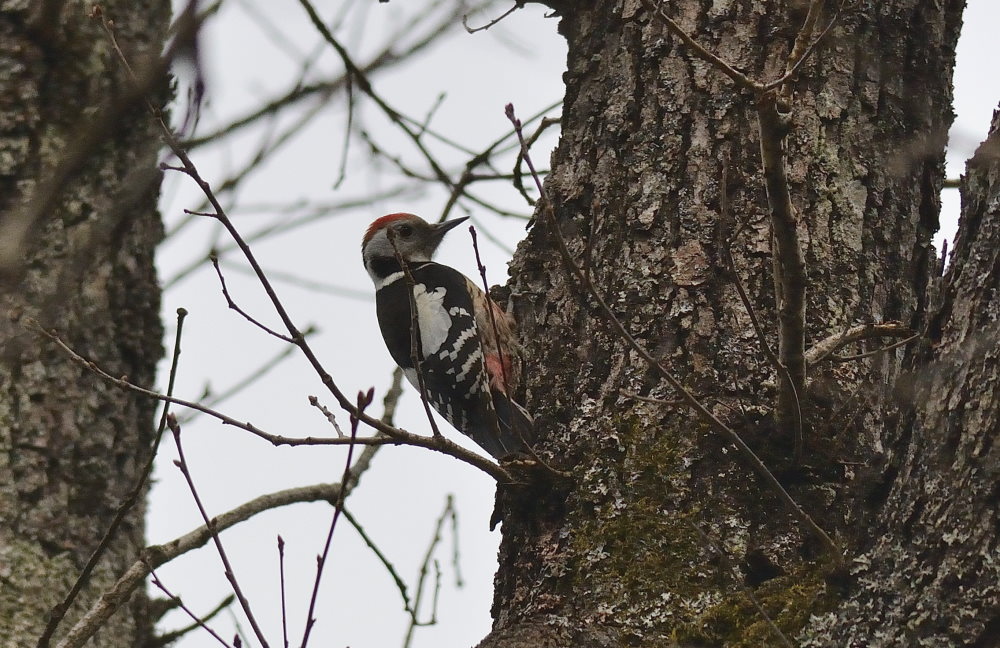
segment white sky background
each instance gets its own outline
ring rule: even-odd
[[[450,458],[420,449],[385,447],[346,504],[414,591],[420,563],[448,493],[455,494],[464,587],[456,589],[449,532],[438,549],[442,578],[437,625],[416,630],[414,648],[472,646],[488,632],[499,532],[488,532],[494,489],[491,478]],[[473,149],[481,149],[508,130],[502,107],[511,100],[522,119],[560,99],[566,50],[555,21],[530,5],[487,32],[469,35],[458,25],[445,39],[404,66],[373,76],[374,87],[393,107],[421,120],[446,92],[430,127]],[[201,43],[209,90],[200,125],[204,133],[287,89],[300,72],[289,46],[303,56],[317,50],[320,40],[297,1],[230,0],[208,26]],[[373,166],[363,143],[354,139],[345,184],[334,190],[346,122],[341,94],[312,126],[285,147],[223,202],[244,234],[300,213],[248,210],[251,205],[330,202],[373,195],[396,184],[399,176],[387,161]],[[311,483],[339,481],[347,449],[314,447],[278,448],[202,416],[184,426],[183,441],[196,484],[210,514],[221,513],[260,494]],[[329,505],[312,503],[267,513],[222,534],[237,576],[273,647],[282,645],[275,536],[285,539],[290,643],[299,644],[316,564],[333,510]],[[176,396],[196,400],[208,382],[217,393],[242,378],[284,347],[228,309],[208,263],[166,291],[163,302],[168,358],[173,342],[175,309],[188,308]],[[325,575],[310,646],[376,648],[401,645],[408,621],[391,579],[346,521],[340,521]],[[429,188],[423,195],[384,201],[373,208],[348,210],[253,247],[263,267],[372,294],[360,258],[360,237],[369,221],[384,213],[409,210],[436,219],[447,197],[442,188]],[[317,325],[321,330],[311,343],[343,391],[377,388],[372,413],[379,414],[392,366],[376,325],[373,300],[332,296],[276,282],[280,295],[298,326]],[[994,0],[969,0],[956,75],[956,116],[948,177],[956,177],[985,133],[1000,96],[994,45],[1000,7]],[[304,360],[295,354],[252,388],[218,406],[222,411],[276,434],[327,436],[333,432],[306,399],[312,393],[332,408],[334,403]],[[182,478],[172,463],[177,453],[169,436],[163,440],[147,524],[150,543],[165,542],[202,524]],[[209,545],[158,570],[161,579],[194,610],[204,613],[230,592],[216,552]],[[417,10],[414,2],[361,0],[339,36],[359,63],[382,44],[380,35],[405,27]],[[477,209],[473,213],[491,283],[504,283],[510,250],[524,234],[524,221],[500,218]],[[214,222],[202,218],[162,245],[157,258],[163,281],[207,252],[218,229]],[[192,157],[204,177],[216,186],[254,153],[263,135],[228,138],[224,147],[194,151]],[[229,252],[222,259],[231,293],[241,306],[277,329],[281,326],[256,283],[233,268],[243,260]],[[165,183],[163,211],[168,230],[183,219],[182,209],[195,207],[201,198],[190,180],[172,172]],[[423,169],[411,146],[363,99],[359,119],[381,144]],[[464,226],[447,238],[439,259],[476,277],[475,260]],[[406,391],[396,423],[416,433],[429,430],[415,393]],[[475,192],[522,214],[531,211],[512,187],[500,183]],[[248,14],[248,5],[289,42],[278,46]],[[951,232],[957,215],[958,191],[945,191],[946,227]],[[183,648],[218,645],[198,630],[177,645]],[[330,75],[341,65],[328,47],[316,68]],[[533,159],[545,168],[555,134],[540,142]],[[227,639],[232,637],[232,617],[224,612],[213,624]],[[436,148],[456,169],[467,157]],[[188,621],[174,612],[160,628],[177,628]],[[509,243],[504,248],[483,239],[486,231]],[[510,170],[514,154],[507,153],[498,166]],[[464,442],[445,422],[445,435]],[[316,4],[339,10],[343,2]]]

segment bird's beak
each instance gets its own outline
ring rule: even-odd
[[[437,249],[446,233],[458,225],[466,221],[469,217],[466,216],[438,223],[430,226],[431,230],[428,240],[429,248],[431,252]]]
[[[443,237],[447,232],[469,219],[470,217],[466,216],[439,223],[433,226],[439,239]]]

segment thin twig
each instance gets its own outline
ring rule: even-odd
[[[772,350],[750,299],[744,287],[731,250],[730,243],[721,244],[722,251],[731,272],[734,284],[743,305],[750,318],[753,328],[764,353],[774,369],[783,380],[781,384],[790,391],[794,405],[794,437],[793,458],[796,463],[801,463],[804,448],[803,419],[799,391],[788,369]],[[724,156],[722,162],[722,171],[720,183],[720,209],[722,221],[727,224],[733,220],[728,208],[728,156]]]
[[[318,95],[318,105],[325,105],[330,97],[346,85],[346,74],[333,79],[328,79],[306,84],[302,82],[309,68],[304,68],[295,83],[280,96],[271,99],[252,111],[207,134],[185,140],[182,145],[189,150],[228,136],[253,125],[260,120],[273,117],[286,108],[292,108],[297,104]],[[442,15],[420,39],[407,46],[403,51],[399,49],[400,42],[413,34],[414,26],[411,22],[386,37],[382,50],[373,56],[368,63],[359,66],[360,70],[367,75],[390,69],[395,65],[409,60],[416,54],[439,42],[437,38],[454,26],[456,13]]]
[[[345,48],[333,35],[309,0],[299,0],[300,5],[305,9],[313,25],[328,44],[335,50],[348,73],[353,76],[360,90],[370,98],[389,120],[399,128],[414,145],[431,169],[434,179],[444,185],[449,191],[454,192],[458,186],[444,169],[425,144],[422,137],[424,133],[434,134],[415,120],[408,117],[392,106],[376,92],[366,73],[357,66]],[[502,209],[466,192],[465,194],[468,199],[500,215],[520,218],[524,216]],[[386,157],[401,169],[406,168],[398,158],[391,156]],[[361,136],[367,139],[374,149],[374,142],[362,131]],[[413,177],[420,177],[411,171]],[[445,141],[441,136],[436,136],[440,140]]]
[[[345,88],[347,99],[347,122],[345,128],[338,175],[333,184],[334,190],[339,189],[346,177],[347,165],[350,141],[353,129],[355,109],[355,100],[353,86],[353,74],[345,74],[346,88]]]
[[[482,262],[478,246],[476,227],[470,224],[469,229],[478,270],[482,281],[485,301],[485,306],[491,326],[501,370],[501,376],[504,392],[510,409],[513,413],[513,405],[510,393],[510,383],[507,371],[507,361],[512,359],[504,356],[504,348],[497,324],[494,310],[495,304],[489,296],[489,286],[486,274],[486,268]],[[482,356],[486,357],[485,349]]]
[[[180,639],[185,635],[201,627],[202,623],[206,624],[217,616],[223,611],[229,609],[235,599],[235,595],[229,594],[214,608],[206,614],[200,617],[194,622],[182,628],[155,636],[152,641],[152,646],[167,646]]]
[[[147,547],[141,555],[110,589],[106,590],[63,639],[57,648],[80,648],[99,629],[112,614],[129,600],[132,592],[142,584],[151,567],[157,567],[204,545],[211,537],[207,527],[203,526],[166,544]],[[350,477],[342,484],[323,484],[288,489],[259,497],[215,518],[216,531],[220,532],[265,511],[296,503],[322,501],[332,503],[338,499],[342,490],[349,495],[357,485],[361,476],[368,468],[379,446],[373,445],[365,448],[352,467]],[[381,420],[391,426],[402,391],[401,386],[402,375],[398,368],[393,373],[392,383],[383,400],[384,411]]]
[[[403,644],[403,648],[409,648],[416,627],[436,624],[436,614],[437,594],[440,584],[440,573],[438,570],[438,580],[434,595],[430,622],[419,622],[417,618],[420,608],[425,586],[426,577],[433,560],[434,552],[441,539],[442,530],[445,522],[454,508],[453,497],[449,494],[446,499],[445,507],[435,524],[433,535],[422,560],[415,594],[412,607],[413,613]]]
[[[320,410],[321,412],[337,433],[338,437],[342,438],[346,436],[340,427],[333,412],[320,402],[316,396],[310,395],[308,398],[310,405]]]
[[[281,617],[283,644],[283,648],[289,648],[286,597],[285,566],[285,555],[284,551],[285,543],[281,535],[277,535],[277,546],[279,558],[279,581],[281,604]]]
[[[525,199],[529,206],[534,206],[536,201],[529,196],[523,183],[523,173],[520,166],[523,162],[523,155],[519,149],[514,163],[513,178],[513,185]],[[538,127],[535,131],[526,141],[529,149],[540,137],[547,128],[561,123],[561,118],[553,118],[543,117]]]
[[[523,8],[524,4],[524,0],[517,0],[513,6],[498,17],[479,27],[471,28],[468,23],[468,15],[463,15],[462,20],[462,24],[468,34],[473,34],[478,32],[487,30],[497,24],[518,9]]]
[[[214,254],[210,256],[210,260],[215,270],[221,285],[222,292],[229,308],[234,310],[250,323],[267,333],[287,343],[295,343],[292,339],[287,336],[277,332],[255,319],[240,307],[232,298],[228,290],[224,276],[219,266],[218,257]]]
[[[778,357],[781,365],[787,370],[788,380],[780,383],[776,401],[776,418],[779,428],[793,430],[799,409],[798,395],[805,393],[806,372],[805,349],[805,327],[807,280],[805,260],[798,232],[798,218],[792,205],[786,173],[783,142],[788,128],[788,115],[779,112],[776,98],[772,93],[761,98],[757,106],[761,158],[771,218],[774,265],[779,328],[778,337]],[[796,437],[795,459],[800,460],[802,453],[802,440]]]
[[[185,457],[181,440],[181,429],[174,416],[168,414],[167,425],[172,432],[178,454],[178,458],[174,463],[182,473],[205,525],[211,534],[213,542],[224,568],[225,575],[232,589],[262,648],[268,648],[268,644],[246,597],[242,591],[216,528],[214,518],[210,518],[198,493],[188,464]]]
[[[460,565],[460,555],[458,525],[458,516],[457,509],[454,505],[453,498],[450,494],[448,501],[451,506],[446,508],[449,510],[449,516],[451,524],[452,536],[452,565],[455,575],[455,583],[456,587],[460,588],[464,586]]]
[[[99,598],[62,639],[56,648],[80,648],[101,628],[115,611],[128,603],[133,592],[142,585],[151,568],[156,568],[184,554],[203,546],[212,539],[212,532],[205,524],[188,533],[163,544],[146,547],[136,561]],[[323,501],[331,504],[350,494],[357,484],[361,475],[368,467],[378,447],[367,447],[352,467],[351,474],[343,484],[321,484],[292,488],[260,496],[214,518],[214,532],[219,533],[262,512],[297,503]],[[392,388],[386,393],[384,419],[389,425],[398,402],[400,374],[396,371]]]
[[[179,597],[170,592],[158,577],[154,569],[150,566],[149,571],[152,583],[158,588],[172,601],[192,619],[196,626],[202,628],[224,646],[231,648],[229,644],[218,634],[202,619],[187,607]]]
[[[333,536],[343,509],[346,493],[345,489],[341,489],[335,504],[335,508],[322,552],[317,558],[317,569],[307,614],[307,619],[301,644],[301,648],[307,648],[309,638],[316,621],[314,615],[323,572],[328,558]],[[374,387],[367,392],[359,392],[357,398],[357,412],[363,412],[372,403],[374,395]],[[351,464],[355,447],[352,442],[348,448],[341,484],[347,483],[351,472]],[[351,416],[351,440],[356,439],[359,421],[357,417]]]
[[[309,0],[299,0],[300,4],[306,11],[313,25],[324,39],[334,48],[341,60],[348,74],[352,75],[357,82],[360,89],[382,110],[384,114],[406,134],[425,158],[437,177],[443,182],[450,184],[449,177],[423,143],[418,132],[414,131],[402,117],[400,113],[392,107],[380,96],[376,93],[367,75],[356,65],[343,45],[335,38]]]
[[[513,419],[515,410],[515,406],[511,393],[511,387],[504,355],[504,347],[498,328],[495,311],[496,305],[489,295],[488,281],[486,275],[486,268],[482,262],[478,246],[477,232],[474,226],[470,225],[469,229],[472,240],[476,262],[484,288],[485,305],[492,328],[498,357],[500,364],[505,397],[511,414],[510,429],[514,431]],[[518,436],[522,446],[533,459],[553,474],[562,476],[566,476],[566,472],[557,470],[550,465],[535,452],[533,447],[523,437],[521,430],[517,430]],[[495,417],[498,429],[500,424],[499,417]],[[486,353],[484,348],[482,357],[486,358]],[[507,360],[514,362],[513,358],[508,357]]]
[[[121,378],[115,378],[91,361],[79,355],[54,333],[43,329],[32,318],[27,318],[25,323],[50,338],[73,360],[111,384],[162,401],[171,403],[207,414],[226,424],[246,431],[276,446],[346,445],[353,442],[349,438],[313,437],[290,437],[268,433],[250,423],[237,420],[223,413],[195,402],[168,396],[141,387]],[[497,464],[477,453],[467,450],[444,437],[430,437],[411,433],[385,422],[362,414],[362,421],[374,427],[379,433],[373,437],[359,437],[353,443],[372,446],[391,445],[406,445],[427,448],[453,457],[482,470],[500,482],[510,483],[514,480],[509,473]]]
[[[623,341],[639,355],[666,380],[683,399],[710,427],[733,443],[761,478],[780,498],[805,528],[809,530],[826,548],[832,559],[840,567],[844,565],[844,557],[839,547],[833,540],[793,499],[761,460],[736,432],[722,422],[710,411],[678,380],[631,335],[611,309],[593,283],[588,281],[574,261],[559,228],[553,204],[546,193],[540,179],[535,172],[528,152],[525,148],[525,160],[534,179],[538,190],[544,201],[543,210],[567,272],[596,302],[605,318]],[[518,131],[519,137],[523,142],[519,122],[515,117],[512,103],[506,106],[507,115]]]
[[[403,602],[404,610],[411,618],[415,620],[416,614],[411,605],[406,585],[396,570],[394,566],[364,529],[357,519],[350,513],[348,509],[344,508],[341,513],[347,521],[351,524],[362,540],[374,554],[393,580],[396,587],[399,592]]]
[[[434,437],[442,437],[441,433],[433,416],[427,395],[426,384],[421,365],[421,348],[422,344],[419,320],[419,313],[416,302],[415,288],[416,284],[408,263],[401,254],[396,243],[395,233],[390,227],[387,231],[388,239],[393,248],[396,259],[402,269],[407,287],[407,292],[410,315],[410,335],[411,341],[410,356],[418,381],[418,387],[419,395]]]
[[[842,0],[824,30],[813,40],[809,44],[800,55],[796,55],[795,49],[789,59],[786,73],[781,77],[773,81],[764,84],[763,90],[766,92],[778,88],[792,80],[798,73],[802,67],[804,62],[807,61],[815,49],[825,38],[837,22],[844,5],[844,1]],[[814,5],[818,3],[822,4],[822,0],[814,0]],[[797,39],[796,46],[797,50],[799,43]],[[812,6],[809,13],[812,14]]]
[[[860,340],[878,338],[908,338],[915,335],[915,331],[899,322],[887,322],[876,324],[863,324],[855,326],[829,336],[813,345],[805,354],[807,363],[811,366],[819,364],[847,345]]]
[[[920,338],[920,334],[915,334],[893,344],[882,347],[873,351],[847,356],[842,356],[832,355],[831,359],[838,362],[848,362],[869,357],[898,348],[907,344]]]

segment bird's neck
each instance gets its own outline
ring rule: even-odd
[[[399,261],[395,256],[376,256],[368,258],[366,268],[375,285],[376,290],[380,289],[404,277],[404,273]],[[426,259],[419,259],[417,260],[408,260],[407,265],[411,271],[430,261]]]

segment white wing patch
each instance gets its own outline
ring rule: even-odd
[[[451,327],[451,317],[443,305],[443,301],[447,291],[443,286],[428,292],[424,284],[416,284],[413,289],[418,318],[423,357],[429,357],[438,351],[447,338]]]

